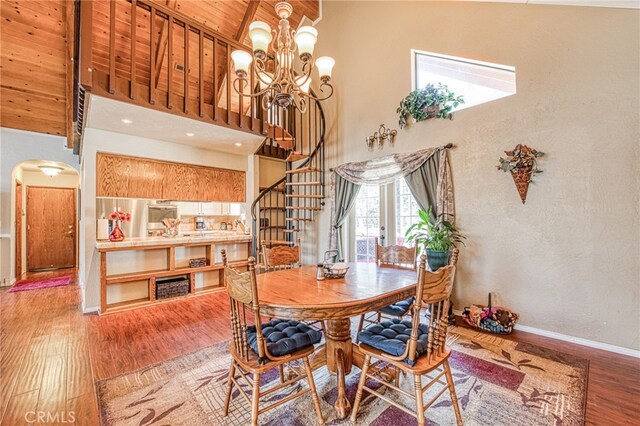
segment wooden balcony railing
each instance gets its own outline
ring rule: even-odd
[[[250,83],[240,95],[233,87],[234,77],[230,54],[235,49],[248,50],[245,46],[212,30],[168,7],[149,0],[96,0],[80,2],[80,29],[79,82],[82,89],[91,93],[255,134],[266,134],[265,116],[260,105],[261,100],[246,96],[257,83],[255,76],[250,75]]]

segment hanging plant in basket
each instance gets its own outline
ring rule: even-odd
[[[449,90],[447,86],[440,83],[429,83],[426,87],[412,91],[409,95],[402,100],[397,110],[399,117],[399,125],[401,129],[407,126],[409,118],[413,118],[414,122],[423,121],[432,118],[444,118],[453,119],[452,109],[465,102],[462,96],[458,96],[453,92]]]
[[[507,158],[500,158],[500,164],[496,167],[504,172],[510,172],[522,201],[523,205],[525,202],[529,184],[532,180],[532,175],[543,172],[537,167],[537,159],[545,154],[544,153],[531,148],[525,145],[517,144],[513,151],[505,151]]]

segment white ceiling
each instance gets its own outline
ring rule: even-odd
[[[181,144],[210,150],[243,155],[250,155],[254,153],[262,142],[264,137],[235,130],[143,107],[98,96],[90,95],[86,127]],[[123,123],[122,119],[132,120],[130,124]],[[195,136],[187,136],[186,133],[193,133]],[[235,143],[242,143],[239,148]]]
[[[78,173],[76,169],[64,163],[54,161],[36,160],[29,160],[23,162],[19,164],[23,171],[34,172],[41,172],[39,166],[52,166],[59,167],[63,170],[59,174],[77,175]]]
[[[447,1],[457,1],[480,2],[510,3],[525,4],[543,4],[552,5],[575,6],[600,7],[621,8],[640,9],[640,0],[444,0]],[[433,1],[443,1],[441,0],[430,0]]]

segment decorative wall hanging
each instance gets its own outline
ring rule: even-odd
[[[517,144],[513,151],[505,151],[507,158],[500,158],[500,165],[497,166],[498,170],[511,173],[515,184],[523,204],[525,203],[529,184],[532,180],[532,176],[537,173],[541,173],[537,166],[537,159],[545,154],[544,153],[531,148],[525,145]]]
[[[374,142],[378,144],[378,149],[382,149],[385,141],[386,141],[393,145],[395,141],[395,137],[397,134],[397,130],[393,129],[388,129],[381,123],[379,130],[372,135],[366,138],[366,143],[369,150],[373,150]]]
[[[399,106],[396,111],[399,115],[399,124],[401,129],[408,125],[408,120],[411,116],[415,122],[422,121],[433,118],[444,118],[453,119],[452,109],[465,102],[462,96],[458,96],[453,92],[449,90],[447,86],[440,83],[430,83],[422,89],[414,90],[406,97],[401,101]]]

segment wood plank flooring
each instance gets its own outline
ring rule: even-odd
[[[76,425],[95,425],[99,423],[94,381],[128,372],[188,353],[230,338],[227,297],[223,292],[100,317],[81,313],[80,292],[73,269],[29,276],[46,277],[72,274],[70,286],[14,293],[0,290],[1,351],[0,366],[0,417],[2,425],[24,425],[26,412],[46,411],[59,414],[57,420],[46,424],[69,424],[69,414],[73,413]],[[615,425],[636,424],[640,415],[640,360],[517,331],[507,338],[546,347],[590,359],[586,423],[596,425]]]

